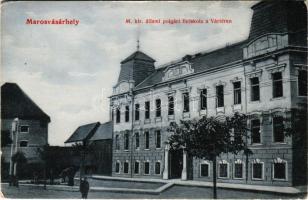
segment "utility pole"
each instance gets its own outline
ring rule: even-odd
[[[17,153],[18,149],[18,135],[19,119],[17,118],[15,118],[12,123],[11,126],[11,140],[12,138],[11,149],[10,166],[9,172],[10,176],[10,185],[12,185],[14,177],[15,175],[16,177],[16,164],[18,163],[13,163],[12,156],[13,158],[13,149],[15,149],[15,153]],[[15,143],[14,145],[14,140],[15,138]],[[14,138],[14,133],[15,133],[15,137]]]

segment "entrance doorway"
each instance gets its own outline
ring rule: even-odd
[[[173,179],[180,178],[181,178],[182,171],[183,167],[183,150],[181,149],[179,150],[170,150],[169,153],[169,178]]]

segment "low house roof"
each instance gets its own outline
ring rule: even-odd
[[[64,142],[67,143],[78,142],[90,139],[94,134],[99,126],[100,126],[100,122],[96,122],[94,123],[83,125],[78,127],[70,137]]]
[[[112,134],[113,130],[112,121],[110,121],[100,125],[94,134],[90,139],[90,141],[102,140],[107,139],[112,139]]]
[[[16,83],[4,83],[1,87],[1,119],[9,119],[13,118],[28,119],[35,119],[44,120],[48,122],[50,122],[50,117],[33,101],[31,99]]]

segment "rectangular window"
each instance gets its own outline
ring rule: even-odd
[[[200,165],[200,168],[201,172],[200,173],[201,177],[209,177],[209,165],[205,163],[204,163]]]
[[[140,104],[135,104],[135,121],[138,121],[140,117],[140,110],[139,112],[140,108]]]
[[[20,128],[20,133],[29,133],[29,126],[27,125],[21,125]]]
[[[274,163],[274,179],[286,179],[286,163]]]
[[[27,147],[28,145],[28,141],[20,141],[20,147]]]
[[[251,101],[259,101],[260,99],[260,93],[259,82],[259,78],[257,77],[252,78],[250,79],[251,85]]]
[[[253,178],[256,179],[263,179],[263,163],[253,163]]]
[[[160,163],[161,162],[156,162],[155,165],[155,173],[156,175],[160,174],[161,169],[159,168],[161,168]]]
[[[243,164],[241,163],[235,163],[234,166],[234,178],[243,178]]]
[[[116,111],[116,123],[120,123],[121,113],[120,112],[120,108],[117,108]]]
[[[124,162],[124,172],[126,175],[129,171],[129,163],[128,162]]]
[[[202,110],[206,110],[207,108],[207,89],[202,89],[200,93],[200,109]]]
[[[157,130],[156,133],[156,148],[161,148],[161,134],[160,130]]]
[[[238,82],[234,82],[233,84],[234,90],[234,102],[235,106],[237,104],[241,104],[241,83],[239,80]]]
[[[255,119],[251,121],[251,130],[252,134],[251,139],[252,144],[257,144],[261,143],[260,127],[260,121],[259,119]]]
[[[116,150],[120,150],[120,144],[119,139],[119,135],[116,135],[115,140],[115,144],[116,142],[115,147],[116,145]]]
[[[189,112],[189,93],[187,92],[185,93],[183,93],[183,104],[184,102],[183,107],[183,112]]]
[[[146,102],[145,103],[145,119],[149,119],[150,117],[150,102],[148,101]]]
[[[134,172],[135,174],[139,174],[139,162],[135,162],[134,168]]]
[[[140,145],[139,132],[138,132],[136,133],[135,134],[135,141],[136,149],[139,149]]]
[[[298,92],[299,96],[307,96],[307,71],[303,70],[299,70],[298,73]]]
[[[148,175],[150,172],[150,163],[149,162],[145,162],[144,165],[144,174]]]
[[[116,167],[115,171],[116,173],[120,173],[120,163],[118,162],[116,162]]]
[[[216,107],[223,107],[224,105],[224,86],[222,85],[218,85],[220,86],[216,86],[216,95],[217,99],[216,103]]]
[[[161,117],[161,100],[160,99],[156,99],[156,117]]]
[[[284,142],[284,132],[283,117],[279,116],[278,117],[274,117],[273,120],[273,128],[274,142]]]
[[[129,122],[129,106],[125,106],[125,122]]]
[[[124,135],[124,150],[128,150],[129,148],[129,134],[127,131]]]
[[[149,132],[147,132],[149,131],[145,132],[145,149],[149,149]]]
[[[283,89],[282,74],[281,72],[277,72],[272,74],[273,84],[273,98],[282,97],[283,95]]]
[[[228,176],[228,164],[224,163],[220,163],[219,166],[219,177],[222,178],[227,178]]]
[[[174,115],[174,97],[172,96],[168,96],[168,115]]]

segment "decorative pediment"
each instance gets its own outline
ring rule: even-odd
[[[187,61],[183,61],[185,62],[178,63],[170,66],[165,70],[164,71],[163,81],[171,80],[174,79],[185,76],[194,72],[194,69],[192,69],[191,64],[191,63]]]
[[[113,87],[113,95],[119,94],[123,93],[131,91],[129,90],[134,87],[134,81],[122,81],[118,83]]]
[[[260,55],[280,49],[286,47],[288,44],[288,39],[287,35],[273,34],[268,34],[260,37],[255,40],[254,40],[247,44],[247,46],[243,49],[244,59],[246,59]]]

